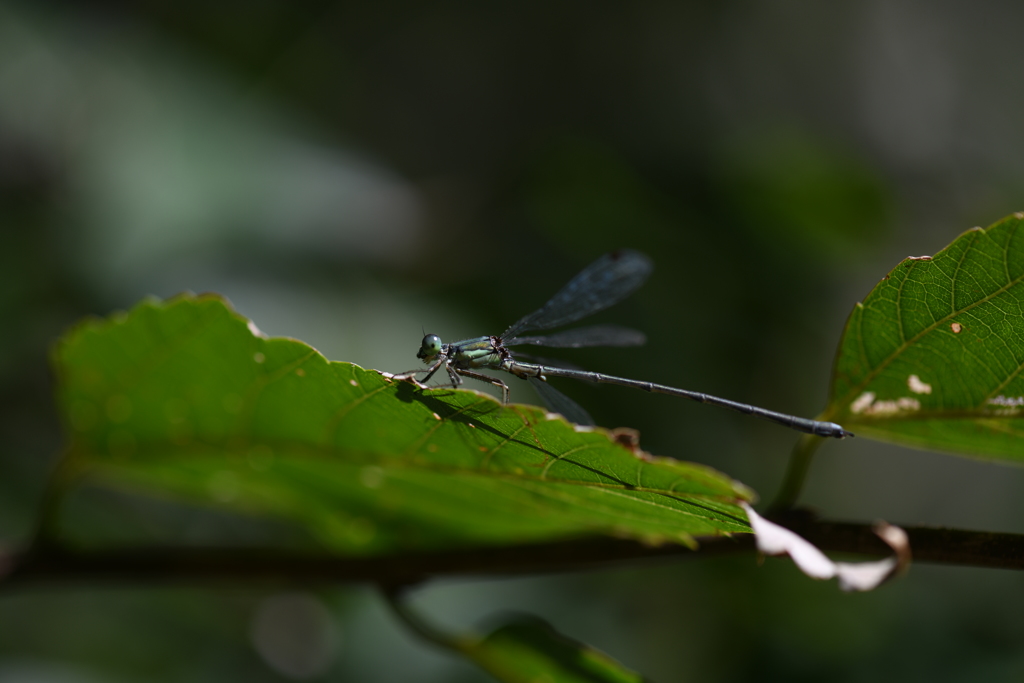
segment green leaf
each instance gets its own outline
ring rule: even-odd
[[[645,678],[627,669],[603,653],[558,633],[544,621],[530,617],[524,617],[502,626],[474,645],[463,648],[463,653],[501,681],[512,683],[533,683],[539,681],[554,683],[641,683]]]
[[[827,415],[855,433],[917,447],[1024,462],[1024,375],[1024,229],[1024,214],[1015,214],[983,230],[975,227],[933,257],[912,257],[904,260],[878,284],[850,316],[837,357]]]
[[[54,350],[59,402],[71,443],[62,472],[87,476],[92,481],[299,522],[336,551],[362,555],[416,549],[535,541],[591,534],[608,534],[654,542],[693,543],[692,536],[750,531],[739,503],[754,496],[747,488],[706,467],[647,455],[612,431],[577,428],[532,406],[503,406],[488,396],[467,390],[423,390],[407,382],[396,382],[348,363],[330,362],[309,346],[293,339],[265,338],[217,296],[207,295],[143,302],[129,313],[86,323],[69,333]]]

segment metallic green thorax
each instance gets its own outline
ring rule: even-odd
[[[464,340],[452,343],[450,347],[449,356],[458,366],[474,368],[500,368],[504,359],[493,337],[486,336],[473,339]]]

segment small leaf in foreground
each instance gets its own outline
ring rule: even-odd
[[[67,428],[70,448],[62,472],[83,474],[96,483],[298,522],[335,550],[358,555],[546,540],[599,533],[656,542],[694,543],[693,536],[750,532],[739,503],[754,496],[746,487],[707,467],[654,456],[622,445],[605,429],[579,429],[533,406],[505,406],[478,392],[446,389],[423,391],[345,362],[329,362],[313,348],[293,339],[267,339],[216,295],[143,302],[130,312],[79,326],[63,338],[54,351],[59,403]]]
[[[825,414],[860,435],[931,449],[1024,462],[1024,268],[1024,214],[1015,214],[983,230],[978,228],[966,232],[933,257],[911,257],[904,260],[856,306],[848,321],[836,360],[829,406]]]
[[[464,654],[501,681],[511,683],[533,683],[540,681],[555,683],[639,683],[645,679],[640,675],[625,668],[607,655],[558,633],[548,623],[536,618],[524,617],[501,626],[484,639],[463,649]]]

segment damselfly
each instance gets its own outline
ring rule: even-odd
[[[565,377],[593,382],[621,385],[685,398],[726,408],[772,421],[799,431],[820,436],[842,438],[854,435],[837,424],[798,417],[701,393],[649,382],[622,378],[601,373],[521,361],[510,348],[519,345],[571,348],[601,346],[623,347],[641,345],[646,341],[643,333],[614,325],[597,325],[544,336],[523,336],[527,332],[552,329],[578,320],[609,307],[626,297],[644,282],[652,270],[651,262],[644,254],[630,250],[617,250],[598,259],[577,275],[541,308],[520,319],[499,336],[485,336],[444,344],[437,334],[426,334],[417,355],[429,368],[397,376],[405,379],[425,371],[424,383],[442,368],[446,371],[453,387],[460,385],[464,376],[491,383],[501,389],[504,402],[508,402],[509,388],[503,381],[478,372],[479,369],[503,371],[530,382],[552,410],[579,424],[593,424],[593,420],[583,408],[547,383],[548,377]]]

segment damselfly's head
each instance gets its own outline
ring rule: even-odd
[[[427,363],[432,363],[442,351],[443,345],[439,336],[435,334],[427,334],[423,339],[419,350],[417,353],[417,357]]]

